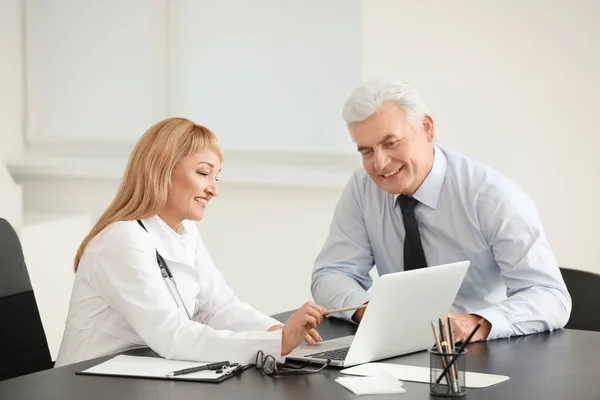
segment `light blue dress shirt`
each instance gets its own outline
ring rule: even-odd
[[[466,260],[471,263],[451,310],[458,313],[475,313],[487,319],[493,325],[488,339],[539,332],[563,327],[568,320],[571,310],[571,300],[533,202],[516,184],[496,171],[457,153],[436,145],[432,170],[414,196],[420,203],[415,210],[428,267]],[[375,264],[379,275],[403,270],[403,247],[405,232],[400,208],[396,201],[398,195],[387,194],[373,182],[363,169],[358,169],[351,177],[336,207],[329,235],[321,252],[316,259],[311,288],[315,301],[327,308],[349,307],[363,304],[369,300],[368,288],[373,284],[369,272]],[[346,319],[351,319],[352,312],[342,313]]]

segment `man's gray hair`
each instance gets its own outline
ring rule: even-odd
[[[353,91],[345,103],[342,113],[344,119],[348,125],[357,122],[365,120],[378,111],[387,103],[395,102],[405,111],[408,122],[415,126],[423,122],[425,115],[429,113],[426,104],[419,94],[408,82],[398,80],[381,78],[368,81]]]

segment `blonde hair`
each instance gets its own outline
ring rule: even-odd
[[[189,120],[182,118],[170,118],[159,122],[150,127],[139,140],[131,153],[121,184],[115,197],[109,206],[99,218],[90,232],[81,243],[74,260],[74,269],[76,273],[80,261],[86,247],[93,238],[104,229],[115,222],[148,218],[159,214],[167,202],[168,195],[171,185],[171,178],[172,170],[179,161],[196,152],[206,150],[214,151],[222,162],[223,156],[222,149],[214,133],[205,127],[196,124]]]

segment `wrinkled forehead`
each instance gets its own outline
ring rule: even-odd
[[[406,115],[402,108],[394,103],[388,103],[365,120],[352,123],[348,127],[353,140],[360,145],[374,145],[384,140],[389,136],[393,136],[398,138],[402,138],[408,134],[410,124],[407,123]]]

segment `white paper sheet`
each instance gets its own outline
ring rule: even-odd
[[[335,381],[357,395],[370,394],[403,393],[407,392],[402,386],[403,384],[391,375],[384,373],[378,375],[363,377],[338,377]]]
[[[366,376],[372,376],[387,373],[399,380],[428,383],[430,379],[430,372],[428,367],[421,367],[383,363],[367,363],[342,370],[341,373],[349,375]],[[509,376],[487,374],[471,372],[466,372],[465,380],[467,388],[485,388],[504,381],[508,380]]]

